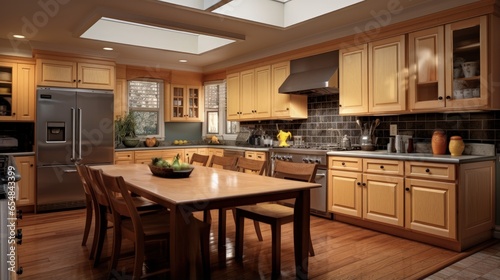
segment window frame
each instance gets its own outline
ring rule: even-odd
[[[209,135],[215,135],[208,132],[208,112],[218,112],[218,117],[219,121],[218,128],[219,133],[216,135],[222,135],[225,140],[236,140],[238,133],[228,134],[226,129],[227,127],[227,87],[223,93],[219,92],[219,105],[217,109],[213,108],[207,108],[207,102],[205,102],[205,113],[207,117],[203,123],[202,132],[202,137],[205,138]],[[203,86],[205,94],[205,100],[210,92],[205,87],[212,85],[218,85],[221,87],[226,87],[226,81],[226,80],[215,81],[205,82]]]

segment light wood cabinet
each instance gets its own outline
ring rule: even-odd
[[[279,119],[307,119],[307,96],[300,95],[280,94],[278,89],[289,74],[289,61],[265,66],[234,73],[228,74],[226,82],[227,84],[227,114],[228,120],[241,121]]]
[[[114,94],[114,118],[117,119],[124,116],[127,111],[128,113],[128,98],[127,81],[124,79],[117,79],[116,84],[116,88]]]
[[[41,58],[36,60],[37,70],[37,86],[67,87],[93,89],[114,90],[116,77],[114,63],[80,60],[66,60],[44,59]]]
[[[366,158],[330,156],[328,160],[329,174],[328,186],[329,190],[328,203],[330,212],[335,213],[337,220],[350,223],[433,244],[458,251],[463,250],[492,238],[494,225],[495,201],[495,164],[493,160],[456,164],[415,161],[386,160]]]
[[[368,112],[368,56],[367,44],[362,45],[339,50],[339,67],[341,71],[339,71],[340,86],[339,99],[339,114],[344,115],[348,115]]]
[[[409,109],[416,112],[432,111],[437,109],[441,111],[479,109],[491,109],[499,107],[497,98],[490,95],[490,86],[488,78],[490,72],[488,68],[488,59],[489,33],[487,16],[482,16],[424,30],[409,34]],[[464,73],[462,63],[475,63],[475,73]]]
[[[0,79],[0,105],[5,106],[5,109],[0,110],[0,121],[35,121],[35,99],[36,94],[35,85],[35,68],[34,64],[7,62],[0,61],[0,72],[4,73]]]
[[[192,155],[196,153],[202,155],[209,155],[208,148],[187,148],[185,149],[184,150],[184,162],[190,163]],[[208,162],[207,163],[208,165]]]
[[[331,157],[329,161],[329,178],[328,182],[329,190],[328,204],[330,208],[329,211],[334,213],[347,215],[366,220],[373,221],[395,226],[403,227],[404,223],[404,209],[403,192],[404,180],[402,176],[403,165],[401,162],[392,160],[378,160],[343,157]]]
[[[199,86],[182,85],[172,84],[168,96],[168,102],[166,102],[168,107],[166,121],[189,122],[203,122],[204,118],[204,107],[203,92]]]
[[[29,206],[35,204],[35,184],[36,180],[35,173],[35,161],[34,156],[16,156],[15,159],[17,169],[21,176],[21,179],[18,183],[18,198],[16,204],[19,206]]]
[[[262,161],[267,161],[267,154],[266,152],[254,151],[245,151],[245,158]],[[268,166],[266,163],[264,173],[262,174],[267,174],[268,167],[267,169],[267,165]],[[246,173],[256,173],[256,172],[249,170],[245,170]]]
[[[398,113],[406,111],[406,58],[405,35],[401,35],[395,37],[374,41],[364,45],[350,47],[339,51],[340,82],[339,105],[339,114],[344,115],[360,115]]]
[[[290,71],[290,65],[289,61],[283,62],[271,65],[271,75],[272,83],[271,81],[272,111],[272,119],[307,119],[308,115],[307,108],[307,96],[303,95],[287,94],[283,94],[279,93],[279,87],[281,86],[288,76]]]
[[[371,113],[387,113],[404,112],[406,109],[406,59],[405,36],[402,35],[372,42],[368,43],[368,88],[369,96],[368,101],[369,106],[368,111]]]
[[[130,164],[135,162],[134,153],[134,151],[116,151],[115,154],[114,163],[117,164]]]
[[[158,149],[160,150],[156,149],[155,150],[143,151],[144,150],[134,152],[134,163],[143,164],[149,164],[151,163],[153,158],[158,157],[160,157],[166,160],[174,161],[172,160],[175,158],[178,154],[180,158],[182,160],[184,160],[185,156],[184,155],[184,149],[162,149],[164,150]]]

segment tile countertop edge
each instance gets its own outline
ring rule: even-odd
[[[240,146],[220,145],[174,145],[170,146],[147,147],[120,148],[115,148],[115,152],[124,151],[135,151],[154,150],[173,149],[206,148],[211,148],[230,149],[237,150],[260,151],[267,152],[269,151],[271,147],[252,147]]]
[[[387,159],[410,161],[421,161],[441,163],[449,163],[456,164],[473,162],[482,161],[494,160],[497,158],[493,155],[464,155],[460,156],[442,155],[436,155],[424,153],[389,153],[383,149],[378,151],[331,151],[326,154],[332,156],[362,157],[368,158]]]

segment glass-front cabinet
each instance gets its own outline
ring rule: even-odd
[[[0,121],[35,121],[35,68],[34,64],[0,61]]]
[[[416,32],[409,34],[409,104],[411,111],[426,111],[434,109],[451,110],[461,110],[486,108],[490,107],[488,93],[489,87],[487,78],[488,74],[488,64],[487,60],[488,50],[488,35],[487,16],[482,16],[452,23]]]
[[[166,121],[187,121],[198,122],[203,121],[203,111],[202,113],[203,105],[203,99],[200,87],[196,86],[176,85],[172,85],[171,89],[169,102],[167,103],[170,109],[170,113]]]
[[[13,108],[13,92],[15,92],[15,85],[13,81],[15,81],[17,69],[15,63],[5,63],[1,62],[0,65],[0,119],[10,119],[14,117],[15,112],[15,108]]]

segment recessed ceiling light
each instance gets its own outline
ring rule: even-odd
[[[185,59],[180,59],[179,62],[183,63],[187,63],[187,60]]]
[[[103,50],[112,51],[113,49],[114,48],[108,47],[104,47]]]
[[[15,38],[22,39],[23,39],[26,37],[23,35],[16,34],[12,36]]]

